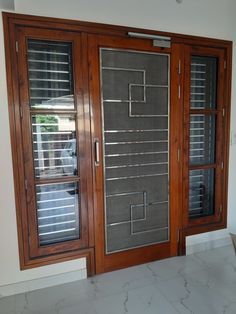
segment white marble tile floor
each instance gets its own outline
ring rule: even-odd
[[[236,257],[232,246],[227,246],[183,257],[176,257],[109,273],[76,282],[3,298],[0,298],[0,314],[177,314],[236,314]]]

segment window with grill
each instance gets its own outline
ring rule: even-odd
[[[21,95],[22,137],[24,153],[24,164],[27,211],[30,223],[27,228],[29,233],[29,253],[31,258],[83,248],[88,246],[88,234],[86,230],[87,219],[86,192],[80,193],[86,185],[86,180],[83,168],[85,150],[84,146],[83,111],[83,103],[78,91],[82,84],[81,47],[80,35],[60,34],[43,31],[33,31],[24,29],[19,41],[20,48],[24,54],[20,55],[19,70],[23,78],[22,83]],[[76,67],[77,73],[73,72]]]
[[[187,107],[185,108],[187,115],[185,132],[187,132],[188,146],[188,175],[188,216],[189,222],[194,224],[200,219],[205,219],[205,221],[213,219],[219,219],[222,209],[222,182],[223,159],[222,150],[223,144],[221,140],[221,135],[223,131],[223,123],[222,125],[224,111],[222,99],[223,92],[221,89],[222,81],[223,59],[221,51],[212,49],[211,53],[202,51],[199,49],[198,53],[190,53],[188,61],[190,67],[186,67],[188,74],[190,84],[189,89],[186,93],[188,97]]]

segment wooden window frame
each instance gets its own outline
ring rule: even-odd
[[[196,224],[188,224],[186,218],[186,193],[182,200],[182,209],[177,214],[180,222],[179,245],[179,254],[185,254],[185,238],[189,235],[226,228],[227,222],[227,200],[228,178],[228,167],[230,132],[230,107],[232,59],[232,42],[224,40],[212,39],[201,37],[177,34],[134,28],[61,19],[41,17],[9,13],[3,13],[5,41],[6,65],[8,93],[10,127],[13,159],[14,182],[16,203],[16,213],[17,219],[20,265],[21,269],[26,269],[59,262],[85,257],[87,261],[88,274],[94,274],[94,203],[96,203],[93,193],[94,167],[92,167],[92,161],[94,156],[93,147],[93,132],[94,128],[93,123],[90,119],[94,110],[89,91],[89,80],[87,46],[87,39],[89,34],[98,36],[101,35],[111,35],[120,38],[128,38],[128,32],[137,32],[171,37],[172,43],[195,47],[218,48],[224,50],[224,61],[227,66],[224,69],[224,111],[223,136],[225,140],[223,152],[223,157],[224,167],[222,175],[222,200],[223,210],[220,219],[214,220],[201,221]],[[88,212],[87,215],[88,223],[85,227],[88,232],[87,246],[82,248],[73,246],[69,247],[64,243],[64,250],[46,251],[36,254],[32,257],[30,253],[30,246],[28,234],[28,222],[22,217],[27,217],[26,212],[26,203],[24,183],[24,155],[22,149],[19,87],[21,83],[19,79],[16,42],[18,41],[18,30],[23,27],[30,27],[36,30],[51,30],[57,32],[67,32],[80,33],[83,41],[81,49],[83,60],[82,68],[83,76],[83,82],[82,86],[83,94],[83,101],[85,110],[85,129],[87,133],[86,142],[86,150],[87,156],[91,156],[91,159],[87,160],[86,167],[88,171],[87,194],[88,192],[87,203]],[[179,85],[181,89],[180,98],[181,107],[180,112],[184,115],[184,105],[186,96],[183,92],[184,88],[184,74],[182,71],[179,76]],[[183,65],[185,61],[185,55],[182,49],[179,53],[179,62]],[[184,157],[183,143],[184,145],[184,136],[180,148],[180,156]],[[186,166],[184,163],[182,167],[183,172],[182,181],[185,176]],[[181,124],[179,128],[179,132],[183,132],[184,126]]]

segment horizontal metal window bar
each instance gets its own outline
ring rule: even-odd
[[[202,193],[202,191],[200,191],[198,195],[198,193],[194,195],[190,195],[189,197],[189,201],[192,201],[194,199],[198,199],[198,198],[202,200],[203,200],[204,195],[200,193]]]
[[[191,147],[190,152],[199,151],[204,151],[204,148],[192,148]]]
[[[202,203],[202,200],[198,200],[200,201],[190,201],[189,204],[191,208],[194,204],[196,204]]]
[[[32,49],[28,49],[28,53],[36,53],[43,54],[58,55],[65,56],[69,56],[69,55],[68,53],[56,52],[54,51],[50,52],[52,51],[37,50]]]
[[[190,156],[190,159],[203,158],[205,156],[203,155],[199,155],[195,156]]]
[[[198,198],[202,199],[203,195],[204,194],[198,194],[194,195],[191,195],[188,197],[193,199],[194,198]]]
[[[195,92],[191,92],[190,94],[191,96],[198,95],[205,95],[205,93]]]
[[[197,78],[191,77],[191,81],[206,81],[206,79],[204,78]]]
[[[113,227],[125,224],[129,224],[144,220],[145,219],[136,219],[132,220],[122,221],[120,222],[107,224],[107,227]],[[168,229],[168,227],[164,227],[162,228],[155,228],[155,231],[160,230],[164,230]],[[153,230],[149,230],[147,231],[151,231]]]
[[[191,66],[197,66],[206,67],[206,64],[203,64],[191,63]]]
[[[49,64],[59,64],[68,65],[69,63],[70,62],[56,61],[50,61],[44,60],[32,59],[28,59],[28,62],[40,63]]]
[[[169,88],[169,85],[153,84],[147,84],[135,83],[131,83],[128,85],[132,88],[134,86],[140,87],[153,88]],[[130,99],[128,100],[132,101],[134,100]]]
[[[42,192],[38,192],[36,193],[37,195],[46,194],[56,193],[63,192],[68,192],[75,191],[75,189],[65,189],[61,190],[54,190]]]
[[[70,99],[72,98],[65,97],[67,96],[65,95],[55,98],[56,97],[35,97],[33,96],[29,98],[32,99],[44,99],[51,100],[55,101],[49,104],[51,105],[52,104],[54,105],[56,102],[56,105],[61,105],[62,100],[64,105],[64,102],[66,102],[71,105],[73,106],[74,102],[72,100],[75,98]],[[53,115],[53,113],[50,114]]]
[[[38,161],[42,161],[45,160],[43,161],[50,160],[64,160],[73,158],[71,157],[55,157],[53,158],[36,158],[33,160]]]
[[[133,144],[142,144],[157,143],[168,143],[168,140],[159,140],[155,141],[156,140],[152,141],[137,141],[121,142],[108,142],[104,144],[107,145],[123,145],[130,144],[128,145]]]
[[[197,135],[192,134],[189,136],[195,138],[198,137],[205,137],[205,135]]]
[[[61,233],[74,231],[77,229],[75,228],[68,228],[70,229],[56,230],[58,231],[45,232],[39,233],[39,236],[49,235]]]
[[[72,213],[68,213],[53,215],[42,217],[38,217],[38,220],[50,219],[60,217],[75,216],[75,214],[73,211]]]
[[[119,67],[121,68],[117,67],[101,67],[102,70],[110,70],[119,71],[134,72],[138,72],[145,73],[145,70],[143,69],[137,69],[129,68],[125,68]]]
[[[169,174],[167,173],[164,173],[160,174],[150,174],[144,175],[130,176],[122,177],[110,178],[106,178],[106,181],[123,180],[126,179],[132,179],[146,177],[161,176],[165,176]]]
[[[191,88],[197,88],[204,89],[207,87],[203,85],[191,85]]]
[[[199,107],[198,105],[198,107],[195,105],[191,105],[190,109],[204,109],[204,106]]]
[[[48,169],[61,168],[65,167],[64,165],[55,165],[51,166],[45,166],[35,167],[35,169]],[[74,165],[72,164],[68,165],[66,165],[66,167],[70,167],[74,167]]]
[[[62,124],[60,123],[34,123],[31,125],[36,126],[59,126]],[[63,127],[68,126],[70,126],[70,124],[64,124],[63,122]],[[56,133],[58,133],[57,131]]]
[[[113,166],[109,166],[105,168],[107,169],[115,169],[122,168],[137,167],[146,166],[161,165],[165,165],[169,163],[167,162],[158,162],[154,163],[145,163],[133,164],[129,165]]]
[[[191,189],[192,187],[193,189],[195,185],[196,186],[203,185],[203,181],[192,181],[190,180]]]
[[[48,97],[37,97],[31,96],[30,99],[37,100],[37,99],[42,100],[49,100],[53,98]]]
[[[132,130],[128,129],[130,130],[106,130],[103,132],[108,133],[135,133],[150,132],[168,132],[168,129],[154,129],[138,130]]]
[[[67,134],[71,134],[74,132],[72,131],[60,131],[56,132],[33,132],[34,135],[40,134],[43,135],[58,135]]]
[[[200,141],[196,142],[192,142],[191,140],[190,145],[203,145],[205,143],[203,141],[199,142]]]
[[[32,142],[36,144],[39,143],[68,143],[68,140],[55,140],[53,141],[34,141]]]
[[[69,200],[73,200],[76,198],[72,197],[63,197],[65,198],[61,198],[53,199],[45,200],[37,201],[37,203],[44,203],[51,202],[60,201]],[[65,208],[67,205],[64,205]]]
[[[205,174],[194,175],[190,174],[190,178],[201,177],[205,176],[203,175]]]
[[[40,174],[35,176],[39,179],[46,179],[44,178],[48,179],[49,178],[69,176],[73,176],[74,174],[74,172],[67,172],[63,174],[62,173],[46,174]]]
[[[53,88],[45,87],[47,88],[43,87],[30,87],[31,92],[32,91],[36,90],[38,91],[42,90],[43,91],[70,91],[70,89],[58,88]]]
[[[137,153],[133,153],[117,154],[110,154],[104,156],[106,157],[114,157],[129,156],[144,155],[160,154],[168,154],[168,151],[162,151],[158,152],[147,152]]]
[[[69,71],[55,70],[49,70],[39,69],[35,69],[29,68],[29,72],[36,72],[51,73],[58,73],[65,74],[69,74]]]
[[[190,207],[190,212],[195,211],[199,211],[203,210],[203,207],[193,208],[195,207],[191,208]]]
[[[191,74],[206,74],[206,71],[203,71],[191,70]]]
[[[190,126],[192,124],[204,124],[205,122],[206,121],[198,120],[200,121],[191,120],[190,122]],[[204,129],[204,127],[201,128]],[[193,127],[195,128],[194,125]],[[198,118],[199,118],[199,117],[198,116]]]
[[[48,47],[52,46],[61,47],[61,48],[64,47],[68,48],[68,44],[64,44],[60,42],[56,42],[44,43],[43,41],[39,40],[35,40],[31,39],[29,45],[30,47],[33,43],[33,45],[38,45],[42,46],[42,45],[46,47],[48,50]]]
[[[131,197],[129,196],[139,195],[143,197],[146,192],[147,191],[132,191],[130,192],[118,193],[107,195],[105,196],[108,197],[118,197],[123,196],[127,196]]]
[[[194,132],[197,131],[203,131],[206,129],[204,127],[198,128],[194,126],[192,126],[191,128],[190,126],[190,131]]]
[[[74,223],[77,221],[75,220],[69,220],[71,221],[67,221],[54,223],[42,225],[37,226],[40,228],[43,228],[55,226],[60,225]]]
[[[70,82],[69,80],[55,79],[51,79],[45,78],[47,79],[43,78],[30,78],[29,81],[34,82],[34,81],[37,82],[53,82],[58,83],[56,82],[61,83],[61,82],[64,83],[70,83]]]
[[[48,208],[43,208],[37,209],[38,212],[42,212],[47,211],[56,210],[60,209],[59,210],[63,209],[63,210],[67,208],[75,207],[75,205],[65,205],[67,206],[63,205],[65,206],[60,206]]]
[[[199,100],[191,99],[190,102],[193,103],[204,103],[207,101],[205,100]]]
[[[65,149],[65,148],[61,148],[63,149],[49,149],[35,150],[33,151],[37,153],[38,152],[55,152],[64,151]],[[70,148],[72,149],[67,148],[66,149],[66,150],[70,151],[74,149]]]

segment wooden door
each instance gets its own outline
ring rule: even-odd
[[[181,144],[180,140],[181,126],[181,106],[182,94],[180,89],[181,77],[180,62],[181,64],[180,47],[176,44],[172,44],[170,48],[153,47],[153,40],[143,39],[126,39],[117,37],[99,36],[90,35],[89,40],[90,88],[91,94],[94,173],[95,240],[96,272],[98,273],[177,255],[178,249],[179,211],[181,204]]]

